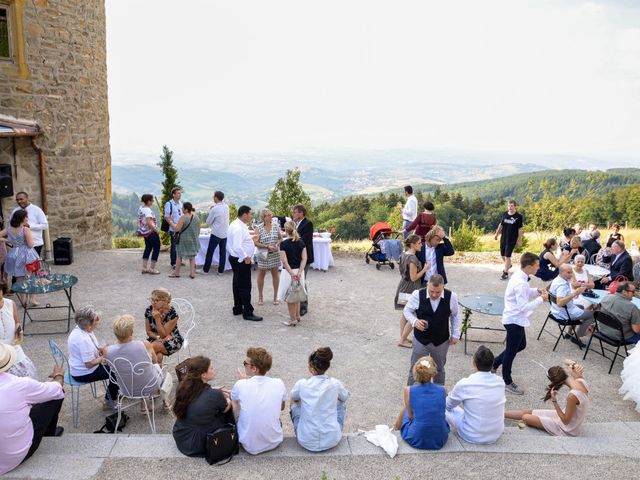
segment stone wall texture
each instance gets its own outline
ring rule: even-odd
[[[23,26],[24,30],[24,43],[29,76],[26,81],[0,64],[0,113],[22,119],[35,120],[44,133],[35,140],[43,151],[46,161],[46,188],[50,237],[71,236],[75,248],[89,250],[111,248],[111,222],[109,120],[107,97],[105,0],[27,0],[24,4]],[[15,156],[12,139],[0,139],[0,162],[13,165],[14,192],[23,190],[29,192],[33,204],[42,205],[38,156],[27,138],[15,139]],[[2,199],[2,209],[4,217],[16,204],[13,198]]]

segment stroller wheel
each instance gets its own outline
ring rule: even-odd
[[[368,254],[369,253],[365,254],[365,260],[366,264],[369,264],[370,263],[370,259]]]
[[[395,266],[393,262],[390,262],[390,267],[392,270],[396,267]]]
[[[376,263],[376,269],[379,270],[380,270],[381,266],[381,265],[380,263]]]

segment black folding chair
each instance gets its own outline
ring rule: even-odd
[[[545,329],[545,327],[549,319],[555,322],[560,331],[552,351],[556,349],[559,342],[565,335],[565,330],[569,327],[577,341],[577,345],[582,349],[581,342],[577,335],[577,331],[575,327],[581,325],[581,321],[576,319],[572,319],[569,313],[567,306],[561,307],[557,304],[557,296],[550,293],[548,294],[550,306],[554,304],[560,308],[563,308],[566,313],[568,319],[559,318],[553,315],[552,310],[550,310],[536,339],[539,340],[542,333]],[[546,332],[553,335],[550,331]]]
[[[595,320],[594,325],[594,329],[587,344],[583,358],[585,359],[589,350],[594,337],[599,340],[601,348],[601,355],[606,358],[605,351],[609,352],[614,354],[612,360],[608,373],[610,374],[617,357],[626,358],[628,355],[627,346],[628,344],[624,337],[623,327],[619,320],[601,311],[596,311],[594,314]],[[601,332],[600,325],[605,325],[616,332],[616,336],[612,337]],[[617,349],[615,351],[609,348],[604,349],[603,342]],[[625,354],[624,356],[618,353],[621,347],[624,347]]]

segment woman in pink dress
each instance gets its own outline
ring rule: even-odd
[[[588,388],[583,376],[584,369],[582,365],[570,360],[565,360],[565,367],[556,366],[549,368],[547,376],[551,382],[547,388],[547,392],[543,400],[546,401],[550,399],[553,405],[554,410],[511,410],[505,412],[505,417],[517,420],[522,420],[526,425],[543,430],[552,435],[559,436],[579,436],[581,432],[583,423],[589,406]],[[558,391],[565,384],[570,390],[566,399],[566,406],[564,410],[560,407],[557,398]]]

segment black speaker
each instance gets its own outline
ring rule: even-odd
[[[70,265],[73,261],[73,246],[72,239],[68,237],[60,237],[53,241],[53,247],[54,265]]]
[[[11,197],[14,195],[13,188],[12,168],[10,164],[0,164],[0,198]]]

